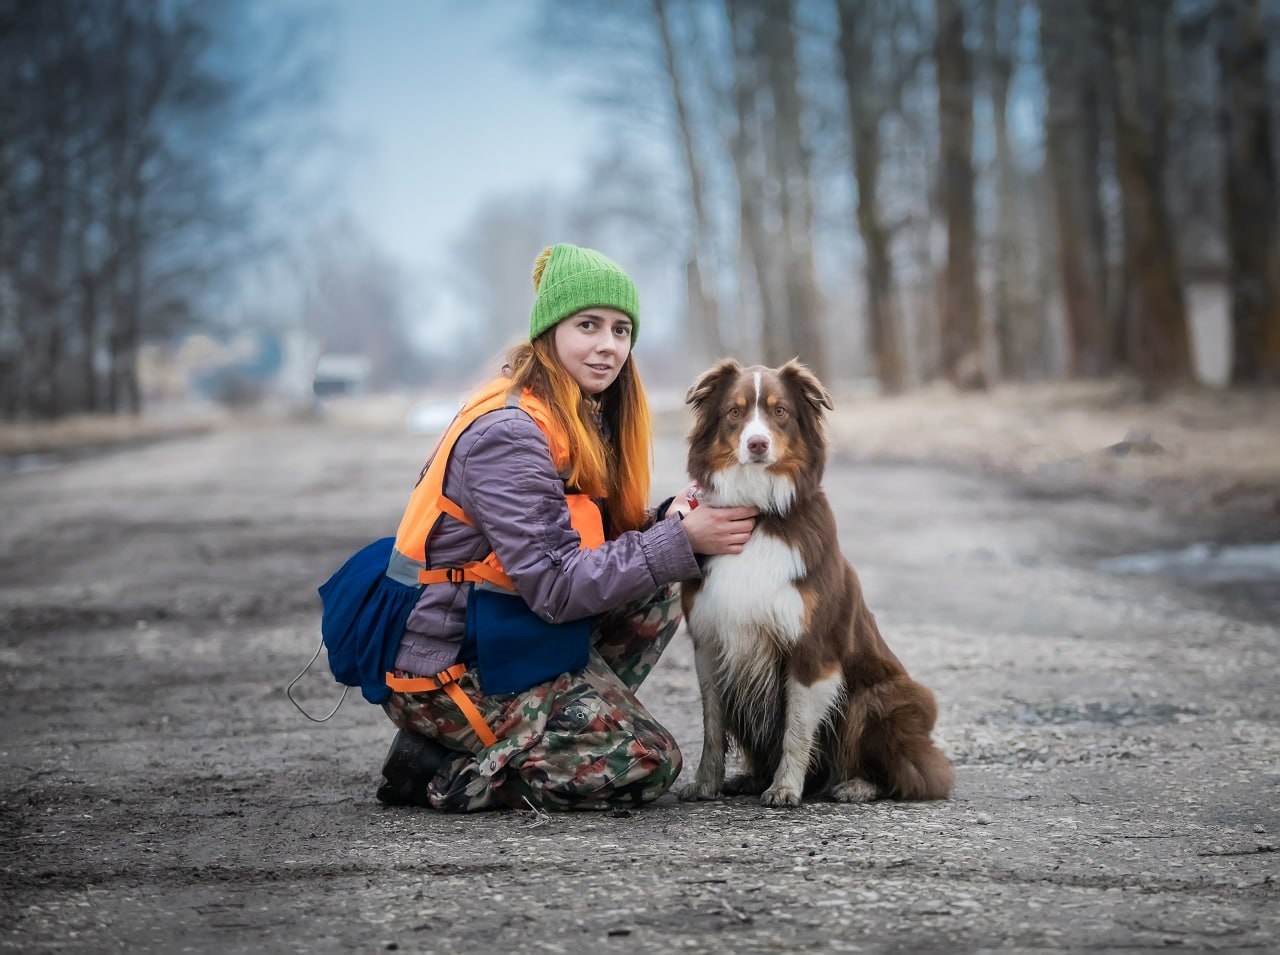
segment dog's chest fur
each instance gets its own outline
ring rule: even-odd
[[[740,554],[711,557],[705,564],[702,584],[690,612],[689,626],[699,639],[714,641],[723,665],[730,670],[753,669],[774,654],[761,652],[770,648],[785,651],[798,641],[804,630],[805,606],[796,584],[808,574],[803,558],[794,545],[777,536],[758,529]]]

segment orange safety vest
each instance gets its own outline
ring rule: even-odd
[[[562,476],[568,476],[568,440],[545,403],[526,389],[518,396],[512,393],[510,379],[500,377],[488,383],[468,400],[440,439],[410,499],[399,526],[386,575],[407,585],[450,583],[488,584],[512,592],[515,588],[494,551],[482,560],[468,562],[458,567],[428,568],[426,564],[427,542],[444,514],[471,526],[473,522],[458,504],[445,496],[442,487],[452,451],[460,435],[484,413],[515,406],[528,413],[549,441],[552,461]],[[459,664],[434,677],[408,678],[387,674],[387,686],[400,693],[444,689],[463,711],[487,747],[497,741],[474,706],[455,682],[466,668]],[[572,525],[579,535],[583,549],[594,549],[606,542],[600,506],[587,494],[565,492]]]
[[[484,582],[512,592],[515,588],[495,553],[458,567],[427,569],[425,558],[428,540],[443,514],[469,525],[474,524],[459,506],[443,494],[444,479],[454,445],[463,432],[483,414],[508,407],[518,407],[529,415],[548,438],[553,462],[562,475],[568,474],[568,441],[544,402],[527,390],[518,396],[511,394],[511,381],[505,378],[498,378],[486,385],[465,404],[440,440],[410,499],[397,531],[393,553],[388,565],[388,576],[408,585],[443,583]],[[605,542],[601,511],[595,501],[586,494],[565,492],[571,523],[580,536],[582,548],[594,549]]]

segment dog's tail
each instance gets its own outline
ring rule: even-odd
[[[932,692],[904,674],[878,688],[878,719],[869,720],[860,739],[863,760],[880,770],[873,773],[885,796],[898,800],[921,801],[947,798],[953,788],[955,776],[950,760],[932,741],[931,734],[936,718],[936,704]]]
[[[954,787],[954,770],[948,758],[930,741],[925,741],[911,753],[904,751],[897,754],[889,768],[891,790],[889,794],[892,798],[911,801],[946,799]]]

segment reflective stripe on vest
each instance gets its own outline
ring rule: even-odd
[[[397,532],[394,549],[387,568],[387,576],[407,585],[442,583],[483,583],[511,591],[515,589],[496,554],[491,552],[486,558],[457,567],[427,569],[425,558],[428,540],[442,515],[447,515],[469,525],[473,523],[457,504],[443,495],[443,483],[453,448],[461,434],[482,415],[507,407],[518,407],[530,416],[547,438],[554,466],[564,475],[568,466],[568,441],[544,403],[526,389],[518,397],[511,393],[510,379],[498,378],[486,385],[461,409],[438,443],[411,497]],[[582,548],[596,548],[605,542],[601,510],[588,495],[565,493],[571,524],[579,534]]]

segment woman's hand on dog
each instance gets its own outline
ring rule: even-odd
[[[741,553],[753,530],[758,511],[756,507],[716,507],[704,505],[687,511],[681,511],[683,519],[682,524],[694,553],[706,556]]]

